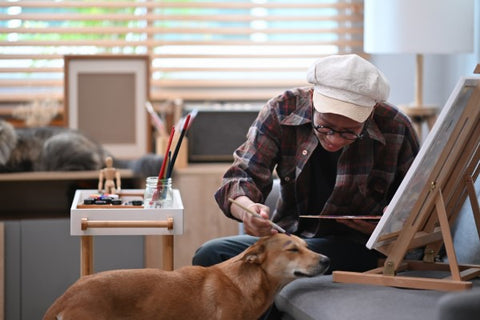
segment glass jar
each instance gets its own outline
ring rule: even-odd
[[[158,177],[146,177],[146,185],[144,195],[144,208],[163,208],[172,207],[173,200],[172,178],[158,180]]]

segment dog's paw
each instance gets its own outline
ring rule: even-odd
[[[3,120],[0,120],[0,165],[5,165],[10,158],[12,151],[15,147],[17,143],[18,138],[14,128],[11,124]]]

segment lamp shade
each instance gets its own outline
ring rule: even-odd
[[[474,15],[474,0],[364,0],[364,52],[377,54],[392,53],[449,54],[473,51]]]

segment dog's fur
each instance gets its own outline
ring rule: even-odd
[[[15,128],[9,123],[0,119],[0,173],[38,171],[66,171],[99,170],[105,166],[105,159],[111,155],[98,143],[76,130],[60,127]],[[114,166],[121,168],[130,168],[136,173],[143,176],[157,175],[164,157],[151,155],[140,155],[139,159],[130,161],[115,159]]]
[[[210,267],[190,266],[181,268],[175,271],[164,271],[157,269],[140,269],[107,271],[81,278],[53,303],[44,316],[43,320],[102,319],[182,320],[187,319],[191,320],[198,319],[252,320],[257,319],[268,309],[280,289],[297,278],[314,276],[323,273],[328,267],[329,259],[308,249],[305,242],[300,237],[277,234],[269,237],[264,237],[240,254],[222,263]]]

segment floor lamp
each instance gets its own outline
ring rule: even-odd
[[[418,135],[422,139],[422,128],[424,121],[431,127],[435,121],[437,108],[425,105],[423,99],[423,54],[455,54],[473,51],[473,32],[474,0],[364,0],[364,52],[374,54],[415,54],[416,58],[415,83],[415,96],[413,104],[399,107],[410,116],[415,125]]]

